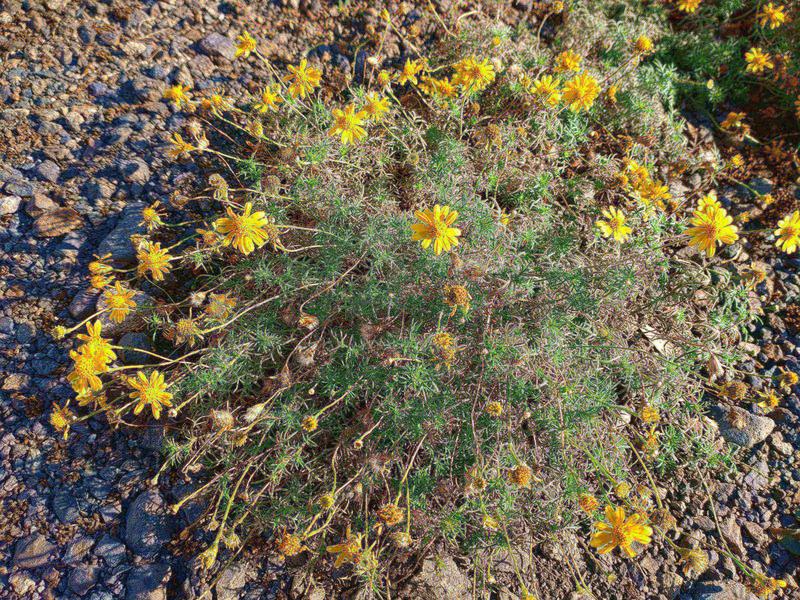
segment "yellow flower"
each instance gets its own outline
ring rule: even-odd
[[[487,414],[495,418],[501,417],[503,410],[503,406],[500,402],[496,401],[492,401],[487,404],[485,409]]]
[[[362,126],[367,114],[363,111],[357,112],[354,105],[347,105],[344,110],[338,109],[333,109],[332,113],[334,120],[334,124],[328,134],[331,136],[341,135],[341,142],[344,144],[351,144],[364,139],[367,135],[365,130]]]
[[[437,204],[431,209],[418,210],[414,213],[419,222],[411,225],[413,241],[420,241],[423,248],[426,249],[433,243],[434,252],[438,255],[443,251],[448,251],[459,243],[457,238],[461,235],[461,230],[452,226],[458,217],[458,212],[453,210],[448,205],[442,206]]]
[[[765,392],[759,392],[759,394],[763,400],[757,404],[758,406],[765,410],[771,410],[779,406],[780,402],[780,397],[775,390],[770,389]]]
[[[113,275],[95,274],[90,279],[90,284],[92,288],[99,290],[106,288],[114,282],[114,279]]]
[[[573,112],[578,112],[582,110],[589,110],[593,105],[600,91],[600,87],[594,77],[586,73],[582,73],[577,75],[565,84],[563,96],[564,100]]]
[[[138,275],[145,275],[148,271],[154,281],[162,281],[164,278],[164,274],[170,271],[169,263],[174,257],[170,255],[166,249],[162,249],[160,243],[144,240],[137,249],[137,261],[138,259],[137,272]]]
[[[305,98],[307,94],[312,93],[320,84],[322,73],[314,67],[309,67],[307,59],[303,58],[298,66],[287,66],[290,74],[284,77],[284,82],[291,82],[288,91],[289,95],[293,98]]]
[[[123,288],[119,281],[117,281],[114,288],[105,291],[103,295],[104,300],[110,309],[109,320],[113,323],[121,323],[136,305],[134,299],[135,291]]]
[[[694,13],[699,6],[702,0],[679,0],[677,5],[679,9],[683,12],[688,13]]]
[[[567,50],[562,52],[556,57],[556,61],[554,69],[558,73],[576,72],[580,70],[581,56],[571,50]]]
[[[615,495],[622,499],[626,498],[630,495],[631,491],[631,485],[625,481],[621,481],[615,486],[614,491]]]
[[[211,293],[208,305],[205,307],[204,311],[207,316],[213,319],[222,320],[226,319],[230,314],[231,309],[236,306],[236,300],[227,294],[217,294]]]
[[[768,577],[760,573],[756,573],[748,584],[748,588],[759,598],[768,598],[772,593],[784,588],[786,588],[787,584],[784,580]]]
[[[690,223],[694,226],[687,229],[687,234],[691,237],[690,244],[705,252],[709,258],[714,256],[717,243],[724,244],[733,244],[738,238],[737,227],[732,224],[733,220],[722,207],[703,211],[695,211]]]
[[[74,364],[72,371],[68,374],[67,379],[75,391],[79,393],[90,389],[94,391],[99,391],[103,384],[98,375],[107,369],[103,366],[98,364],[92,355],[72,350],[68,353]]]
[[[213,110],[211,111],[226,110],[232,108],[232,104],[230,100],[225,97],[223,93],[219,92],[214,92],[207,98],[201,99],[200,104],[201,108],[205,110]]]
[[[136,415],[141,413],[145,406],[150,405],[153,417],[157,420],[160,418],[162,407],[171,407],[172,394],[166,391],[167,385],[164,379],[164,375],[155,369],[150,375],[149,380],[143,371],[138,371],[136,377],[127,377],[127,383],[134,391],[129,394],[129,397],[138,401],[132,412]]]
[[[306,549],[301,540],[298,536],[287,532],[284,530],[280,537],[276,542],[276,546],[280,554],[285,557],[289,557],[294,556]]]
[[[380,87],[384,88],[390,85],[391,81],[391,76],[389,72],[385,70],[381,70],[378,74],[377,81]]]
[[[761,27],[769,26],[770,29],[776,29],[788,20],[783,6],[770,2],[763,6],[761,11],[758,16]]]
[[[176,160],[183,156],[189,156],[192,151],[199,149],[183,139],[181,135],[177,133],[173,133],[171,140],[170,140],[173,146],[168,152],[171,158]]]
[[[385,524],[390,527],[391,527],[403,521],[404,515],[403,510],[398,507],[397,504],[391,503],[386,503],[377,512],[378,518]]]
[[[252,52],[256,51],[257,42],[247,31],[243,31],[243,33],[237,37],[237,45],[235,53],[235,58],[243,57],[244,58],[248,58]]]
[[[712,210],[723,209],[719,201],[718,201],[716,192],[712,190],[706,195],[701,198],[698,202],[696,210],[699,212],[704,212],[708,210]]]
[[[459,307],[462,310],[465,316],[469,311],[472,298],[469,292],[464,286],[458,285],[453,285],[447,284],[443,290],[444,298],[444,302],[452,308],[450,316],[453,316]]]
[[[455,73],[452,82],[470,91],[481,91],[490,85],[495,80],[495,74],[493,65],[486,59],[479,61],[474,57],[468,57],[460,61],[453,66]]]
[[[417,75],[424,70],[425,64],[420,60],[411,60],[407,59],[398,77],[398,83],[402,85],[408,82],[415,85],[418,84]]]
[[[116,355],[112,348],[109,340],[102,337],[102,321],[96,320],[93,324],[89,322],[86,323],[87,334],[78,334],[76,337],[85,343],[79,349],[79,353],[91,355],[98,365],[106,365],[116,359]]]
[[[352,535],[348,525],[345,537],[339,544],[331,545],[326,548],[327,552],[336,555],[335,566],[337,569],[343,564],[348,563],[359,564],[362,553],[362,534]]]
[[[617,94],[619,90],[618,85],[610,85],[606,92],[610,102],[613,104],[617,104]]]
[[[633,543],[647,544],[651,542],[652,528],[645,524],[645,517],[639,513],[626,518],[624,508],[609,505],[605,509],[606,521],[595,522],[596,531],[592,536],[590,543],[591,547],[596,548],[599,554],[604,554],[612,551],[616,548],[620,548],[628,557],[636,557],[636,552],[632,547]]]
[[[585,512],[589,514],[593,513],[599,506],[599,502],[595,496],[587,493],[582,493],[578,499],[578,503],[581,509]]]
[[[183,102],[190,103],[190,99],[191,97],[188,91],[188,87],[181,84],[177,84],[164,91],[163,96],[166,99],[174,103],[176,107],[180,108]]]
[[[140,223],[146,226],[148,232],[154,231],[158,227],[164,224],[162,218],[164,214],[160,209],[160,201],[156,201],[151,205],[142,209],[142,222]]]
[[[787,392],[791,390],[791,387],[797,384],[800,380],[800,376],[796,373],[787,369],[780,367],[779,369],[781,373],[779,380],[779,384],[781,388],[786,390]]]
[[[226,208],[228,216],[219,218],[213,224],[215,230],[224,235],[222,245],[227,246],[231,245],[242,253],[248,255],[257,247],[262,247],[270,237],[268,232],[264,229],[270,225],[263,210],[251,214],[253,203],[247,202],[241,215],[235,214],[230,206]]]
[[[303,430],[307,432],[311,432],[315,431],[318,427],[318,420],[316,416],[311,415],[304,418],[301,425]]]
[[[52,337],[56,340],[60,340],[64,338],[68,331],[66,327],[59,325],[55,326],[51,332]]]
[[[741,154],[738,153],[733,156],[732,156],[730,160],[730,164],[735,168],[739,168],[743,166],[744,164],[744,159]]]
[[[720,124],[721,128],[727,130],[735,129],[739,129],[743,124],[743,120],[746,116],[746,112],[729,112],[725,119]]]
[[[75,419],[75,415],[66,406],[62,407],[55,403],[52,403],[52,411],[49,420],[51,424],[59,433],[63,433],[63,439],[67,439],[70,426]]]
[[[531,481],[541,482],[541,479],[533,475],[531,468],[524,464],[518,464],[508,472],[508,482],[522,488],[530,488]]]
[[[649,36],[645,35],[641,35],[635,40],[634,47],[636,52],[640,54],[646,54],[650,52],[653,48],[653,44],[652,40]]]
[[[561,101],[561,91],[555,79],[549,75],[544,75],[534,81],[532,87],[533,93],[549,106],[555,106]]]
[[[595,223],[605,238],[612,237],[619,242],[624,242],[630,235],[633,229],[625,225],[626,221],[626,217],[622,211],[614,207],[610,207],[607,209],[603,209],[602,213],[606,220],[599,220]]]
[[[681,561],[683,568],[683,572],[686,577],[693,573],[699,575],[706,571],[708,567],[709,561],[708,554],[699,549],[685,548],[679,548],[678,552],[681,557]]]
[[[494,531],[498,530],[500,525],[498,520],[496,518],[489,515],[484,515],[482,518],[482,524],[484,528],[490,531]]]
[[[94,255],[95,260],[89,263],[88,268],[90,273],[94,275],[106,275],[111,273],[114,269],[106,262],[113,256],[109,253],[101,257]]]
[[[270,110],[274,111],[278,110],[278,106],[283,100],[280,94],[279,86],[275,85],[266,86],[262,89],[259,102],[257,102],[254,106],[258,111],[264,113]]]
[[[369,119],[376,121],[380,121],[389,110],[389,100],[380,96],[377,92],[370,92],[366,97],[366,102],[361,112]]]
[[[202,331],[194,320],[190,318],[182,318],[177,321],[172,331],[175,344],[180,345],[188,342],[189,346],[193,347],[197,341],[203,338]]]
[[[763,52],[761,48],[757,47],[752,47],[745,55],[745,59],[747,63],[746,71],[755,74],[760,74],[766,70],[774,68],[774,64],[769,53]]]
[[[642,421],[647,424],[654,424],[659,422],[661,418],[659,410],[657,408],[647,405],[641,409],[640,414],[639,415]]]
[[[800,211],[795,210],[792,214],[785,217],[778,222],[778,229],[774,230],[774,235],[778,238],[775,245],[780,249],[790,254],[795,252],[800,244]]]

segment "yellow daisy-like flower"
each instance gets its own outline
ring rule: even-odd
[[[264,212],[260,211],[252,212],[252,203],[247,202],[241,215],[234,213],[231,207],[227,207],[227,217],[222,217],[216,220],[213,225],[215,230],[225,236],[222,242],[223,247],[231,245],[245,255],[250,254],[257,247],[262,247],[269,239],[269,233],[266,229],[270,224]]]
[[[534,94],[546,104],[552,107],[557,105],[561,99],[561,91],[557,82],[552,75],[544,75],[534,81],[532,85],[532,90]]]
[[[556,58],[554,70],[558,73],[576,72],[580,70],[581,60],[582,60],[581,56],[571,50],[567,50],[560,53]]]
[[[442,206],[437,204],[431,209],[417,210],[414,215],[420,222],[411,225],[413,241],[420,241],[423,248],[426,249],[433,243],[434,252],[438,255],[443,251],[447,251],[458,244],[458,238],[461,234],[461,230],[452,226],[458,217],[458,212],[453,210],[448,205]]]
[[[783,6],[770,2],[763,6],[758,16],[759,23],[763,27],[767,26],[771,29],[775,29],[779,27],[787,21],[787,17],[784,6]]]
[[[301,426],[303,430],[307,432],[311,432],[315,431],[318,427],[318,417],[311,415],[306,417],[302,421]]]
[[[712,210],[723,209],[717,197],[716,192],[712,190],[708,194],[704,196],[698,201],[697,210],[699,212],[703,212],[708,210]]]
[[[503,404],[497,401],[492,401],[487,404],[485,409],[487,414],[495,418],[501,417],[503,410]]]
[[[119,281],[117,281],[114,288],[106,290],[103,295],[104,300],[110,309],[109,316],[109,320],[113,323],[121,323],[136,305],[134,299],[135,291],[123,288]]]
[[[172,394],[166,391],[167,385],[163,374],[155,369],[148,378],[144,372],[138,371],[136,377],[127,377],[127,383],[134,391],[129,394],[129,397],[138,401],[132,412],[136,415],[141,413],[145,406],[150,405],[151,410],[153,417],[157,420],[160,418],[162,407],[171,407]]]
[[[116,355],[112,348],[109,340],[102,337],[102,322],[98,319],[94,323],[86,322],[86,333],[77,334],[78,339],[84,342],[79,351],[80,353],[87,354],[93,357],[99,365],[106,365],[116,359]]]
[[[101,390],[103,385],[102,381],[98,375],[106,370],[103,366],[98,364],[96,360],[92,355],[72,350],[68,353],[73,362],[73,370],[68,374],[67,379],[74,390],[79,393],[83,392],[90,389],[95,392]]]
[[[256,51],[257,44],[256,40],[246,31],[243,31],[243,33],[237,37],[237,45],[235,53],[235,58],[243,57],[244,58],[248,58],[252,52]]]
[[[746,112],[729,112],[725,119],[720,123],[720,127],[725,130],[737,129],[741,128],[743,124],[743,120],[746,116]]]
[[[137,274],[141,276],[149,273],[154,281],[163,281],[165,275],[170,269],[169,263],[174,257],[168,253],[167,249],[162,249],[160,243],[144,240],[139,246],[137,250]]]
[[[222,320],[228,318],[232,309],[236,306],[236,299],[226,294],[218,294],[212,293],[209,298],[209,302],[204,311],[207,316],[213,319]]]
[[[168,88],[163,92],[163,98],[173,102],[177,108],[180,108],[183,103],[190,103],[191,97],[188,86],[185,86],[181,84],[177,84]]]
[[[376,121],[380,121],[389,110],[389,102],[388,98],[381,97],[377,92],[370,92],[366,97],[366,101],[364,106],[360,112],[364,114],[369,119]]]
[[[311,94],[320,84],[322,75],[321,71],[314,67],[309,67],[307,59],[303,58],[298,66],[287,66],[290,74],[284,77],[284,82],[291,82],[288,91],[289,95],[293,98],[305,98],[307,94]]]
[[[774,64],[771,59],[771,55],[758,47],[754,47],[745,53],[745,59],[747,63],[746,71],[755,74],[759,74],[767,70],[774,68]]]
[[[645,545],[651,542],[653,530],[646,523],[645,517],[639,513],[626,518],[624,508],[609,505],[605,509],[606,520],[595,523],[596,532],[592,535],[590,543],[591,547],[596,548],[599,554],[608,553],[619,547],[628,557],[636,557],[636,551],[632,548],[634,542]]]
[[[93,289],[101,290],[111,285],[114,281],[114,275],[98,274],[94,274],[90,279],[90,284]]]
[[[785,252],[790,254],[795,252],[800,244],[800,211],[795,210],[792,214],[785,217],[778,222],[778,228],[773,232],[777,238],[776,246]]]
[[[724,244],[733,244],[738,238],[737,227],[732,225],[733,219],[723,207],[701,211],[695,211],[690,222],[693,226],[687,229],[687,233],[690,237],[690,244],[705,252],[709,258],[714,256],[717,243]]]
[[[622,211],[614,207],[610,207],[607,209],[603,209],[602,213],[606,220],[597,220],[596,225],[600,230],[603,236],[607,238],[612,237],[619,242],[623,242],[629,237],[633,229],[626,225],[626,216]]]
[[[460,61],[453,66],[455,73],[452,82],[470,91],[480,91],[488,87],[495,80],[495,73],[493,65],[486,59],[479,61],[474,57],[468,57]]]
[[[634,45],[635,52],[639,54],[646,54],[652,51],[653,47],[653,41],[649,36],[645,35],[641,35],[635,40]]]
[[[276,111],[279,105],[283,100],[280,94],[280,89],[278,85],[270,85],[263,88],[260,95],[260,99],[254,106],[258,111],[264,113],[271,110]]]
[[[169,149],[168,154],[172,159],[176,160],[184,156],[188,157],[191,152],[198,150],[198,148],[183,139],[181,135],[174,132],[170,140],[172,144],[172,148]]]
[[[413,60],[407,59],[398,77],[398,83],[402,85],[409,83],[416,85],[418,81],[417,75],[424,70],[425,66],[424,62],[420,60]]]
[[[600,87],[594,77],[586,73],[582,73],[577,75],[565,84],[563,97],[572,112],[579,112],[582,110],[589,110],[593,105],[600,91]]]
[[[359,564],[362,553],[362,534],[352,535],[348,525],[345,537],[339,544],[331,545],[326,548],[327,552],[336,555],[335,566],[337,569],[343,564],[348,563]]]
[[[682,11],[690,14],[695,12],[701,3],[702,0],[679,0],[677,4],[678,9]]]
[[[366,113],[362,111],[356,112],[355,105],[349,105],[343,110],[334,108],[332,112],[334,124],[328,134],[331,136],[341,135],[341,142],[344,144],[351,144],[364,139],[367,134],[362,125],[366,117]]]
[[[101,257],[94,255],[94,260],[89,263],[88,268],[90,273],[94,275],[108,275],[114,270],[107,262],[112,256],[109,252]]]
[[[152,232],[160,226],[164,225],[163,218],[164,214],[161,210],[161,206],[159,201],[155,201],[152,205],[145,207],[142,211],[142,220],[141,225],[145,225],[148,232]]]
[[[75,419],[74,413],[66,406],[62,407],[54,403],[52,405],[52,411],[49,420],[51,424],[59,433],[63,433],[63,437],[66,441],[69,432],[70,426]]]
[[[759,407],[765,410],[771,410],[779,406],[780,402],[780,397],[774,389],[770,389],[765,392],[759,392],[759,396],[763,399],[758,404]]]

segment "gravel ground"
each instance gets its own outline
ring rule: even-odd
[[[0,598],[162,599],[199,597],[207,588],[189,554],[184,556],[174,538],[190,521],[190,511],[173,517],[163,510],[178,492],[150,482],[159,467],[160,429],[114,430],[97,420],[76,427],[66,442],[56,437],[46,421],[50,405],[68,396],[66,346],[48,335],[55,322],[70,324],[92,313],[97,297],[86,290],[86,266],[95,252],[127,252],[124,242],[136,229],[142,204],[168,200],[173,189],[196,182],[194,167],[165,160],[162,146],[184,118],[160,98],[165,86],[179,82],[200,90],[224,85],[231,94],[254,88],[264,74],[255,62],[232,61],[235,36],[245,27],[266,42],[265,51],[280,60],[295,60],[309,49],[323,60],[329,73],[351,71],[349,41],[372,30],[378,19],[376,9],[344,20],[335,5],[321,2],[258,3],[179,0],[128,2],[0,1],[0,348]],[[727,481],[710,482],[724,540],[736,554],[771,574],[785,576],[798,566],[769,533],[769,528],[793,526],[792,512],[800,502],[799,435],[800,403],[797,386],[769,416],[753,404],[739,403],[747,428],[730,428],[730,410],[718,410],[721,433],[730,443],[743,444],[741,474]],[[674,565],[675,555],[652,547],[637,563],[588,559],[584,565],[595,581],[606,581],[605,572],[615,570],[623,584],[596,584],[611,598],[740,598],[732,561],[716,555],[700,583],[685,582]],[[752,360],[742,365],[748,385],[757,391],[779,366],[800,372],[800,333],[781,321],[787,307],[800,301],[799,259],[769,255],[769,279],[757,290],[772,313],[752,331]],[[213,595],[216,599],[285,597],[291,587],[281,567],[262,560],[225,566]],[[681,525],[721,543],[699,485],[687,484],[686,494],[668,499]],[[562,580],[557,553],[541,548],[541,582]],[[736,207],[751,202],[743,190],[729,189],[723,196]],[[396,56],[403,48],[390,42],[385,54]],[[734,265],[748,264],[741,253]]]

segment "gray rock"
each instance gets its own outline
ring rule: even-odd
[[[145,558],[154,558],[169,540],[171,535],[171,517],[168,513],[165,502],[157,490],[147,490],[139,495],[130,506],[128,511],[125,528],[125,541],[128,547],[136,554]]]
[[[739,407],[717,405],[711,408],[712,415],[720,427],[720,433],[725,440],[744,448],[750,448],[763,441],[768,437],[775,427],[775,423],[771,418],[753,414]]]
[[[14,566],[21,569],[34,569],[51,563],[56,547],[52,544],[40,533],[36,532],[21,540],[16,544],[13,562]]]
[[[79,596],[85,596],[92,588],[96,584],[99,571],[98,567],[94,565],[82,565],[70,570],[68,577],[68,586],[70,590]]]
[[[170,568],[168,564],[160,564],[146,565],[132,568],[129,573],[126,582],[127,592],[125,596],[126,600],[166,600],[167,596],[166,589],[166,585],[170,577]]]
[[[61,522],[65,524],[74,523],[80,515],[80,513],[77,501],[70,493],[62,489],[55,492],[53,497],[52,504],[53,511]]]
[[[139,349],[147,351],[152,351],[152,344],[148,335],[140,332],[129,332],[122,335],[119,341],[120,346]],[[123,364],[145,364],[152,362],[153,358],[147,354],[133,350],[122,350],[118,353]]]
[[[199,42],[199,47],[203,53],[211,57],[218,56],[230,60],[235,60],[235,45],[231,39],[216,32],[212,32]]]
[[[143,221],[141,213],[146,204],[137,202],[129,205],[124,209],[116,226],[99,245],[97,254],[101,256],[111,253],[113,259],[123,262],[134,262],[136,257],[136,251],[130,239],[131,235],[142,235],[145,231],[144,226],[139,224]]]
[[[692,589],[690,598],[693,600],[756,600],[755,595],[750,592],[744,585],[734,581],[711,581],[696,584]]]
[[[135,183],[143,185],[149,181],[151,173],[147,164],[142,159],[125,160],[119,164],[118,168],[120,176],[128,183]]]
[[[69,565],[75,565],[81,562],[84,557],[89,553],[94,543],[93,537],[85,536],[79,536],[69,544],[65,553],[62,559],[63,562]]]
[[[420,600],[438,600],[464,598],[470,597],[472,588],[470,579],[459,568],[450,556],[428,558],[423,563],[422,570],[409,583],[410,597]]]
[[[79,214],[73,208],[63,207],[43,213],[34,223],[34,231],[37,236],[47,238],[61,236],[83,225],[83,220]]]
[[[22,200],[20,196],[12,195],[8,195],[6,196],[0,197],[0,216],[14,214],[18,209]]]
[[[98,542],[94,551],[95,555],[103,559],[108,566],[115,567],[124,561],[126,557],[126,549],[123,543],[107,534],[104,534]]]
[[[247,565],[243,563],[236,563],[227,567],[220,575],[216,586],[217,600],[236,600],[241,597],[241,589],[246,585],[248,577],[247,578],[248,569]]]
[[[100,292],[92,288],[88,288],[80,291],[73,299],[68,308],[70,315],[77,320],[81,320],[87,317],[94,312]]]
[[[36,194],[26,202],[25,207],[26,213],[33,218],[37,218],[43,214],[57,209],[58,205],[48,197],[43,194]]]
[[[43,160],[34,170],[34,172],[39,178],[52,183],[56,183],[60,175],[61,171],[60,167],[56,163],[51,160]]]

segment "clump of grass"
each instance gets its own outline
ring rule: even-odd
[[[126,321],[136,312],[126,289],[147,278],[162,288],[149,329],[158,346],[150,365],[117,366],[99,327],[76,355],[76,401],[116,420],[147,411],[172,421],[166,464],[201,476],[200,485],[172,508],[203,498],[206,508],[198,523],[214,533],[200,559],[210,569],[222,545],[238,552],[245,541],[266,537],[273,552],[284,557],[317,552],[383,590],[414,554],[437,544],[450,546],[482,564],[489,548],[512,546],[590,524],[600,505],[618,506],[591,541],[603,552],[620,545],[627,553],[665,531],[666,518],[657,486],[667,486],[675,470],[723,463],[702,416],[703,364],[732,350],[728,331],[747,318],[715,273],[714,250],[736,232],[726,224],[717,233],[689,232],[705,255],[684,256],[683,198],[672,198],[655,168],[680,152],[675,120],[660,67],[641,68],[651,44],[644,31],[627,31],[603,57],[549,51],[529,32],[495,31],[480,20],[445,38],[439,55],[409,59],[393,71],[370,69],[363,86],[339,90],[332,105],[317,96],[321,73],[306,62],[274,75],[262,92],[241,102],[217,94],[193,100],[180,85],[168,90],[167,97],[196,115],[172,141],[175,158],[205,157],[208,185],[179,207],[191,218],[171,227],[157,206],[144,216],[149,238],[139,243],[138,278],[104,292],[115,313],[101,312],[97,320]],[[623,524],[635,536],[604,543],[602,529]],[[92,268],[109,281],[124,274],[101,257]],[[248,35],[242,35],[239,55],[265,61]],[[643,114],[636,106],[660,93],[665,111]],[[517,571],[514,586],[526,593],[536,587],[532,573]],[[65,406],[53,423],[65,432],[77,417]],[[703,205],[693,215],[725,220],[724,209]],[[661,136],[633,141],[657,122]]]

